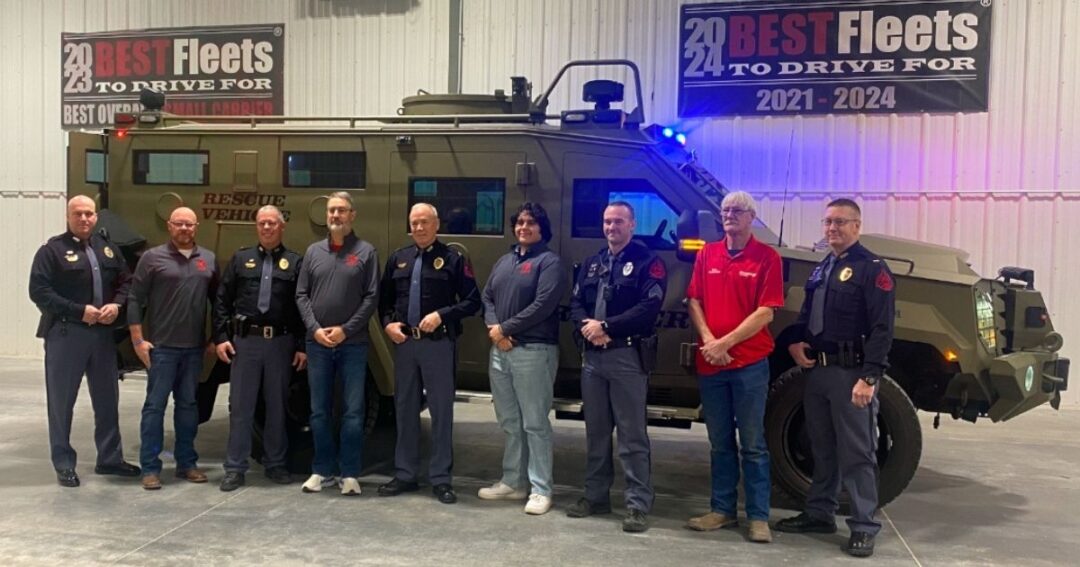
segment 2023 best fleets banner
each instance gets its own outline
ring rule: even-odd
[[[960,1],[937,0],[769,1],[682,5],[680,21],[679,74],[679,113],[680,117],[742,115],[920,112],[982,112],[988,109],[988,97],[992,0]]]
[[[112,123],[115,112],[139,112],[138,93],[145,87],[168,93],[166,112],[184,115],[283,115],[284,24],[149,29],[93,33],[62,33],[62,126],[67,129],[101,127]]]

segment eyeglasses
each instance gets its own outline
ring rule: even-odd
[[[171,226],[178,228],[187,229],[191,229],[196,227],[199,223],[184,222],[168,221]]]
[[[353,209],[346,207],[332,207],[327,209],[327,212],[331,214],[345,214],[352,211]]]
[[[827,227],[831,225],[836,227],[841,228],[852,222],[857,222],[858,219],[832,218],[824,218],[820,220],[823,227]]]
[[[726,216],[729,215],[737,216],[745,213],[750,212],[749,209],[735,208],[721,208],[721,214]]]

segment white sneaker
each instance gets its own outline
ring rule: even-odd
[[[362,492],[361,486],[357,479],[353,477],[346,477],[339,480],[338,483],[340,487],[341,493],[344,496],[360,496]]]
[[[533,515],[541,515],[546,513],[552,508],[552,499],[548,496],[537,494],[531,494],[524,508],[525,513]]]
[[[307,493],[318,493],[325,487],[332,486],[336,481],[335,477],[324,477],[317,474],[313,474],[302,484],[302,492]]]
[[[516,489],[500,481],[489,487],[480,488],[478,492],[478,498],[486,500],[525,500],[528,496],[528,492],[524,490]]]

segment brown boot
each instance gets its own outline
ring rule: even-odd
[[[710,512],[701,516],[692,518],[687,522],[686,527],[692,530],[699,531],[711,531],[722,528],[737,526],[738,522],[737,518],[714,512]]]
[[[146,490],[157,490],[162,488],[162,486],[159,475],[155,474],[147,474],[141,477],[141,483],[142,487]]]
[[[196,468],[192,468],[184,471],[177,470],[176,475],[177,478],[194,483],[206,483],[208,480],[207,474]]]
[[[767,521],[759,520],[751,520],[749,523],[749,537],[750,541],[758,543],[770,543],[772,539],[771,531]]]

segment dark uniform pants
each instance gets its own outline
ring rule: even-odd
[[[455,389],[455,341],[446,338],[437,340],[408,338],[404,343],[395,346],[395,400],[397,435],[395,456],[396,478],[408,482],[417,481],[420,458],[420,429],[421,393],[425,392],[431,418],[432,454],[429,466],[429,480],[432,485],[450,483],[453,460],[452,430]]]
[[[265,408],[265,421],[263,431],[263,467],[268,468],[285,465],[287,446],[286,415],[285,408],[292,371],[292,363],[295,351],[295,337],[291,335],[282,335],[269,339],[259,336],[252,335],[233,340],[236,354],[231,364],[230,377],[230,424],[227,454],[224,465],[225,471],[244,472],[248,469],[248,458],[251,452],[252,430],[259,393],[261,387]]]
[[[75,468],[76,464],[76,452],[70,444],[73,410],[85,371],[95,419],[95,438],[98,465],[119,464],[123,459],[118,419],[118,374],[116,349],[111,328],[102,325],[88,326],[82,324],[58,322],[47,333],[44,344],[48,419],[52,463],[56,470]]]
[[[585,487],[585,498],[593,503],[607,503],[610,499],[609,493],[614,480],[612,431],[617,427],[618,453],[625,473],[626,489],[624,494],[626,506],[649,513],[653,504],[654,492],[651,482],[651,452],[647,429],[646,399],[648,378],[641,365],[637,351],[633,348],[617,348],[605,350],[586,350],[581,376],[582,396],[586,426],[587,456]]]
[[[842,368],[838,366],[816,366],[808,371],[804,400],[805,417],[814,460],[813,481],[808,493],[805,512],[815,519],[832,521],[837,509],[837,499],[842,485],[851,497],[851,515],[847,521],[852,532],[878,533],[882,525],[873,518],[878,502],[877,493],[876,428],[875,423],[878,407],[876,391],[870,406],[858,409],[851,401],[852,389],[860,376],[860,368]]]

